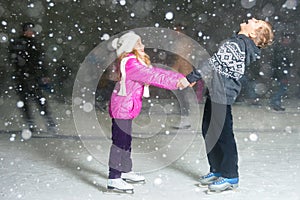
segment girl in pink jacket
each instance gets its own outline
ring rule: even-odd
[[[109,175],[107,185],[108,189],[115,189],[127,192],[133,192],[133,186],[125,181],[137,182],[146,181],[144,177],[133,172],[132,171],[131,148],[132,134],[132,120],[139,115],[142,107],[142,97],[149,97],[149,85],[167,89],[170,90],[174,90],[187,87],[189,84],[184,76],[180,73],[151,66],[149,57],[144,51],[144,45],[142,44],[140,36],[133,32],[129,32],[113,40],[112,45],[114,49],[115,49],[120,61],[120,68],[121,78],[119,82],[117,82],[112,94],[109,107],[109,112],[112,119],[112,145],[110,150],[109,165]]]

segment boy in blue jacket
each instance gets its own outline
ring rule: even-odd
[[[209,191],[223,191],[232,188],[238,187],[239,178],[238,169],[238,156],[236,144],[233,131],[232,111],[231,106],[235,101],[241,89],[241,85],[239,80],[244,74],[245,68],[260,57],[261,49],[266,47],[272,44],[274,36],[271,24],[265,21],[253,18],[245,22],[240,24],[240,31],[235,35],[222,44],[218,51],[203,65],[198,69],[194,69],[187,77],[191,85],[195,84],[198,80],[203,79],[208,87],[208,95],[204,109],[202,125],[202,134],[205,139],[206,149],[210,170],[208,174],[200,178],[200,185],[208,185]]]

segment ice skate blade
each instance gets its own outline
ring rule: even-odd
[[[172,126],[173,129],[179,130],[186,129],[190,129],[191,127],[191,125],[188,125],[184,126]]]
[[[106,191],[103,191],[104,194],[113,194],[117,195],[126,194],[134,194],[134,190],[132,189],[123,190],[111,187],[108,187]]]
[[[129,179],[122,179],[125,181],[132,184],[144,184],[147,182],[145,180],[141,181],[136,181]]]
[[[231,187],[228,188],[224,190],[211,190],[209,189],[204,192],[209,195],[218,194],[224,194],[233,193],[237,191],[237,188]]]
[[[198,184],[194,184],[198,187],[203,188],[207,188],[209,186],[207,185],[202,184],[200,183],[196,183]]]

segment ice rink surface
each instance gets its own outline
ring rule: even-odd
[[[91,200],[120,199],[155,200],[209,199],[251,200],[255,199],[266,200],[274,200],[281,199],[296,200],[300,199],[300,107],[299,99],[286,102],[286,111],[282,112],[271,111],[267,106],[254,106],[241,103],[233,105],[234,127],[238,147],[240,180],[239,187],[236,191],[230,191],[222,193],[209,195],[204,192],[208,189],[197,187],[197,179],[208,172],[208,167],[203,146],[203,141],[199,127],[192,126],[189,130],[181,130],[182,144],[188,144],[186,151],[170,164],[164,156],[156,159],[156,163],[146,162],[147,150],[167,146],[171,139],[179,132],[171,128],[172,123],[176,122],[175,118],[181,117],[177,114],[168,113],[168,119],[172,120],[165,122],[161,133],[147,136],[147,128],[142,130],[147,137],[141,137],[141,131],[133,140],[133,161],[134,169],[139,169],[146,178],[146,184],[134,184],[134,194],[111,194],[106,192],[106,185],[108,168],[105,162],[108,154],[108,149],[99,149],[99,155],[93,155],[89,149],[78,135],[72,115],[72,109],[71,105],[53,102],[51,107],[55,107],[56,112],[54,114],[59,124],[59,134],[53,135],[43,132],[34,135],[28,140],[21,139],[21,127],[22,122],[14,119],[18,112],[17,108],[10,107],[7,101],[2,102],[1,107],[2,116],[7,116],[1,118],[0,149],[0,200]],[[99,122],[109,137],[110,120],[106,112],[97,111]],[[137,124],[146,123],[149,118],[146,107],[137,120]],[[105,140],[109,142],[109,138],[99,135],[99,137],[85,138],[91,142]],[[36,119],[40,129],[44,129],[42,119]],[[163,114],[158,112],[150,114],[158,119]],[[153,164],[153,170],[143,171],[142,168],[150,168]],[[199,104],[200,114],[202,114],[203,104]],[[145,159],[139,159],[140,154],[145,155]],[[155,141],[150,139],[156,137]]]

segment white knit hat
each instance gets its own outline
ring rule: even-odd
[[[132,31],[129,32],[123,35],[119,38],[115,38],[112,42],[112,47],[116,50],[117,56],[119,56],[123,53],[125,52],[130,53],[133,49],[136,43],[140,37],[140,36],[136,34]]]

